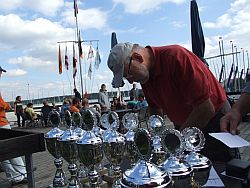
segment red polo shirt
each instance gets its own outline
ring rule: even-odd
[[[175,124],[182,125],[186,120],[194,107],[202,103],[210,97],[216,112],[222,107],[226,100],[226,95],[224,90],[207,66],[195,55],[193,53],[182,47],[177,45],[169,45],[171,46],[153,47],[146,47],[151,49],[154,55],[155,64],[153,68],[154,72],[150,74],[150,79],[144,84],[142,84],[142,89],[150,106],[154,107],[161,108]]]

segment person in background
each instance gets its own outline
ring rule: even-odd
[[[74,97],[72,103],[72,105],[69,110],[70,110],[71,113],[78,112],[80,112],[81,104],[80,99],[78,97]]]
[[[106,112],[110,110],[110,103],[108,93],[106,89],[106,85],[104,84],[102,84],[101,87],[100,91],[99,89],[98,103],[99,103],[101,107],[101,112],[103,112],[101,113]]]
[[[27,173],[25,165],[21,157],[18,157],[3,161],[1,161],[2,170],[3,169],[11,185],[23,184],[28,183],[27,178]],[[11,129],[11,127],[6,117],[6,110],[10,110],[11,108],[10,104],[4,101],[0,91],[0,128],[3,129]],[[0,65],[0,76],[2,72],[6,72],[6,70],[2,69]]]
[[[87,98],[83,98],[82,101],[82,109],[87,110],[85,109],[89,108],[89,100]]]
[[[137,100],[136,101],[134,96],[131,92],[130,97],[130,99],[127,103],[127,108],[130,109],[134,109],[138,101]]]
[[[78,98],[79,98],[80,102],[82,99],[81,94],[79,92],[75,87],[74,90],[73,89],[75,97]]]
[[[111,104],[111,110],[113,111],[121,109],[123,109],[121,102],[119,101],[117,97],[113,97],[113,100]]]
[[[226,113],[224,117],[222,117],[220,121],[220,125],[221,131],[225,132],[229,132],[234,135],[238,133],[239,131],[237,128],[239,124],[242,120],[242,116],[243,117],[248,113],[250,113],[250,75],[249,73],[246,77],[247,81],[246,85],[243,90],[240,97],[234,104],[230,110]]]
[[[221,132],[220,127],[220,120],[231,107],[227,100],[226,94],[224,90],[213,74],[203,62],[194,54],[185,48],[178,45],[161,46],[157,47],[149,46],[143,47],[137,44],[125,43],[119,43],[112,48],[109,55],[107,63],[114,75],[112,85],[115,89],[124,85],[123,77],[127,79],[129,83],[138,82],[140,83],[144,94],[149,104],[149,115],[156,114],[163,116],[165,113],[174,124],[176,129],[181,130],[187,127],[195,126],[202,130],[206,140],[205,145],[201,153],[213,161],[227,162],[233,158],[239,158],[239,151],[236,149],[231,149],[221,142],[209,135],[209,133]]]
[[[14,104],[14,112],[17,117],[17,121],[19,129],[21,127],[23,127],[25,126],[25,122],[24,111],[22,102],[21,97],[22,96],[17,96],[15,101]],[[22,119],[22,126],[21,123],[21,117]]]
[[[46,100],[44,101],[43,102],[43,107],[41,109],[41,116],[45,126],[47,126],[48,122],[49,113],[53,110],[53,108],[51,105],[50,107],[47,100]]]
[[[139,89],[138,91],[137,84],[135,83],[133,83],[133,86],[129,93],[129,95],[133,95],[136,101],[137,100],[138,100]]]
[[[68,98],[66,96],[66,99],[65,97],[62,105],[61,108],[61,113],[60,114],[62,119],[63,119],[65,111],[70,109],[71,104]]]
[[[141,92],[138,96],[138,101],[135,106],[133,110],[136,112],[138,112],[143,108],[147,108],[148,106],[148,104],[146,100],[145,101],[145,97]]]
[[[25,109],[25,113],[32,119],[30,120],[34,120],[38,118],[38,114],[34,111],[33,107],[33,103],[28,103],[26,108]]]

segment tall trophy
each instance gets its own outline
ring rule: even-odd
[[[165,160],[165,152],[163,147],[161,143],[161,135],[165,129],[165,123],[162,117],[158,115],[153,115],[149,117],[148,122],[148,128],[150,133],[152,137],[153,146],[152,153],[153,155],[151,159],[151,162],[155,163],[157,166]]]
[[[123,158],[125,149],[126,149],[125,142],[126,144],[124,136],[117,131],[117,130],[119,127],[119,118],[116,112],[111,111],[111,112],[108,113],[108,120],[110,124],[111,128],[111,130],[109,134],[105,136],[103,141],[104,147],[104,152],[106,157],[110,163],[112,169],[114,173],[115,178],[115,182],[113,183],[113,187],[120,187],[120,183],[119,179],[121,175],[121,171],[120,164]]]
[[[79,138],[79,139],[83,138],[81,137],[87,132],[81,128],[82,126],[82,117],[80,113],[78,112],[74,112],[72,115],[72,123],[74,127],[73,132],[74,130],[74,134],[76,134]],[[78,168],[77,177],[79,178],[83,178],[87,177],[87,174],[85,166],[81,163],[80,164]]]
[[[135,147],[134,138],[135,132],[134,132],[138,127],[139,119],[138,121],[138,116],[134,113],[127,113],[122,117],[122,121],[124,128],[126,128],[128,130],[124,136],[125,136],[126,142],[126,154],[127,156],[130,160],[131,166],[134,166],[137,161],[138,155],[137,157],[137,152],[135,151]]]
[[[154,164],[149,161],[151,157],[153,147],[151,137],[149,133],[146,129],[140,128],[136,131],[134,141],[135,141],[136,151],[138,152],[139,160],[134,167],[125,171],[122,176],[121,183],[122,187],[126,188],[143,187],[151,187],[164,188],[169,187],[170,182],[171,184],[171,179],[167,172],[163,171]]]
[[[186,162],[185,161],[183,162],[180,158],[180,156],[183,152],[185,147],[181,133],[177,130],[173,129],[168,129],[163,132],[162,137],[162,142],[164,147],[166,151],[170,156],[161,164],[158,166],[165,171],[167,171],[172,178],[172,187],[179,188],[186,187],[190,187],[191,185],[191,178],[193,174],[193,170],[190,165]]]
[[[198,184],[202,186],[203,185],[207,182],[212,163],[211,162],[208,158],[198,153],[196,153],[202,149],[203,149],[205,143],[205,139],[203,134],[201,130],[195,127],[186,127],[182,132],[184,138],[185,148],[185,149],[190,152],[185,156],[185,160],[189,163],[194,170],[194,181],[198,183]]]
[[[54,164],[56,167],[56,171],[55,176],[53,180],[53,187],[62,187],[66,185],[67,183],[67,179],[63,170],[62,169],[63,159],[62,161],[61,154],[58,140],[63,133],[64,131],[60,129],[59,130],[60,120],[60,114],[56,111],[51,111],[49,114],[48,119],[51,124],[52,124],[53,128],[49,132],[45,134],[45,139],[47,148],[50,154],[55,158],[54,163]]]
[[[77,163],[77,150],[76,141],[79,140],[79,137],[74,130],[74,128],[72,125],[72,121],[70,112],[67,110],[66,110],[64,115],[65,117],[65,121],[67,124],[68,129],[66,130],[60,138],[59,140],[62,156],[69,164],[68,167],[69,173],[70,171],[71,176],[69,179],[69,183],[68,187],[71,188],[82,188],[82,186],[77,176],[77,170],[78,172],[76,161]]]
[[[77,141],[77,146],[79,159],[88,169],[88,171],[89,183],[91,187],[100,187],[100,177],[98,173],[95,169],[95,165],[100,163],[101,162],[103,158],[102,139],[94,134],[94,132],[92,132],[93,127],[96,125],[97,121],[95,115],[91,110],[87,109],[82,114],[83,122],[84,126],[87,131],[81,139]]]

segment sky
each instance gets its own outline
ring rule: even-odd
[[[52,96],[72,94],[73,87],[72,53],[73,43],[64,43],[60,45],[63,58],[64,57],[66,45],[69,59],[69,71],[63,66],[62,74],[58,73],[58,41],[76,41],[76,25],[72,0],[0,0],[0,65],[8,72],[2,74],[0,81],[0,90],[3,97],[6,101],[13,101],[17,95],[21,95],[23,100]],[[143,46],[150,45],[155,46],[175,44],[182,45],[191,51],[190,10],[190,0],[92,0],[77,0],[78,8],[78,26],[81,33],[82,40],[99,40],[91,43],[85,42],[83,48],[84,57],[81,61],[83,90],[89,93],[98,92],[101,84],[105,82],[108,91],[116,91],[111,85],[113,75],[107,66],[107,60],[111,45],[111,33],[116,32],[118,42],[128,42],[137,43]],[[219,37],[222,37],[225,53],[230,53],[232,44],[240,51],[245,52],[245,57],[250,49],[250,0],[197,0],[206,45],[205,52],[205,57],[209,57],[219,55]],[[96,53],[97,46],[101,57],[101,63],[98,69],[94,69],[95,58],[87,59],[90,45]],[[216,75],[221,65],[221,61],[215,60],[210,63],[211,70]],[[81,79],[78,59],[77,69],[76,87],[81,92]],[[133,86],[127,82],[121,90],[128,90]],[[88,70],[92,63],[92,78],[88,78]],[[231,62],[226,66],[229,70]]]

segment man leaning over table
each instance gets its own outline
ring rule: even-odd
[[[116,88],[124,86],[123,77],[127,79],[130,83],[139,82],[149,105],[149,113],[162,115],[166,114],[175,125],[176,129],[182,130],[187,127],[192,126],[196,126],[202,130],[206,139],[205,146],[201,153],[208,157],[213,161],[220,161],[225,162],[239,156],[238,150],[229,148],[219,141],[212,137],[207,133],[214,132],[220,132],[220,119],[230,108],[226,95],[224,90],[205,64],[194,54],[188,50],[178,45],[162,46],[157,47],[149,46],[143,47],[137,44],[125,43],[119,43],[111,49],[107,63],[114,75],[112,86]]]

